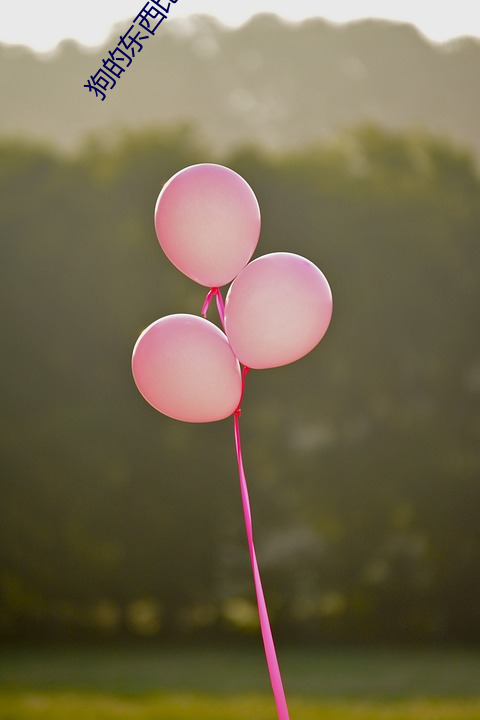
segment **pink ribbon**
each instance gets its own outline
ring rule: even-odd
[[[216,287],[212,287],[208,293],[205,299],[202,309],[201,313],[204,318],[206,318],[207,312],[211,301],[214,295],[216,298],[217,308],[222,325],[225,330],[224,320],[225,310],[223,299],[220,290]]]
[[[248,543],[254,580],[261,630],[269,674],[278,714],[279,720],[289,720],[288,710],[278,663],[265,600],[254,546],[251,514],[248,490],[243,464],[239,424],[240,408],[234,414],[235,442],[239,472],[241,493],[245,522]],[[245,367],[244,373],[248,371]]]
[[[247,538],[254,580],[261,631],[269,674],[279,720],[290,720],[273,638],[272,634],[254,545],[252,520],[248,488],[243,463],[239,420],[241,413],[240,407],[245,386],[245,379],[249,370],[248,366],[242,369],[242,392],[240,402],[234,414],[234,430],[236,451],[240,482],[240,487]],[[222,324],[224,328],[224,305],[222,295],[218,288],[211,288],[206,298],[201,314],[205,317],[213,295],[216,295],[217,307]]]

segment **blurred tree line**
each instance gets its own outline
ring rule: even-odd
[[[292,366],[249,373],[241,423],[258,555],[275,635],[299,640],[480,642],[480,337],[479,333],[480,181],[470,154],[444,140],[421,133],[394,134],[368,124],[325,144],[274,156],[252,146],[215,159],[188,128],[139,132],[111,140],[91,139],[76,156],[59,155],[52,149],[13,141],[0,144],[1,334],[0,634],[5,638],[146,637],[215,637],[257,632],[255,603],[241,510],[231,421],[200,425],[182,424],[157,414],[138,394],[130,374],[130,352],[141,329],[169,312],[199,312],[207,291],[179,274],[160,251],[153,228],[153,207],[163,183],[183,166],[214,159],[240,172],[255,189],[262,212],[262,231],[257,254],[284,250],[306,255],[325,272],[334,293],[334,318],[325,339],[313,353]]]

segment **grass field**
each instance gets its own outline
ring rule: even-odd
[[[277,720],[262,651],[236,648],[91,649],[83,647],[76,649],[4,649],[0,651],[0,720],[188,720]],[[288,649],[279,653],[291,720],[480,720],[480,652],[457,651],[317,650]]]

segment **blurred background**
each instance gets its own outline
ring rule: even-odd
[[[195,162],[220,162],[239,172],[255,190],[263,214],[258,254],[285,250],[307,256],[325,272],[334,294],[334,320],[324,340],[311,355],[288,367],[250,373],[243,405],[242,434],[259,562],[275,637],[301,644],[408,643],[455,645],[480,643],[480,340],[479,328],[480,142],[480,41],[475,36],[434,40],[405,20],[366,18],[334,23],[312,9],[295,23],[269,13],[236,19],[232,26],[221,16],[192,14],[179,2],[103,102],[84,87],[141,7],[124,5],[116,27],[93,48],[72,39],[39,47],[5,31],[0,49],[0,295],[1,301],[0,404],[0,638],[4,641],[221,641],[259,636],[256,607],[241,509],[231,421],[199,426],[179,423],[157,414],[138,394],[130,373],[131,350],[142,328],[172,311],[199,313],[206,293],[172,267],[159,248],[153,226],[153,207],[162,185],[175,171]]]

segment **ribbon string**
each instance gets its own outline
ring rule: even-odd
[[[223,329],[225,330],[225,320],[224,322],[225,314],[225,308],[223,300],[222,295],[219,289],[217,288],[217,292],[215,293],[216,297],[217,309],[219,314]]]
[[[248,544],[250,555],[257,601],[261,631],[270,679],[278,714],[279,720],[289,720],[288,710],[271,629],[254,546],[252,520],[247,483],[243,463],[239,419],[241,412],[239,407],[234,414],[234,422],[235,442],[239,473],[241,494]],[[248,368],[244,368],[243,376],[244,380]]]
[[[202,307],[201,313],[204,318],[206,318],[207,312],[211,301],[213,296],[217,291],[218,293],[218,288],[211,288],[207,294],[204,303]]]
[[[224,319],[225,313],[225,309],[224,305],[223,298],[220,291],[218,287],[212,287],[207,294],[201,312],[202,315],[205,319],[213,296],[216,296],[216,301],[218,313],[222,324],[223,329],[225,330]]]
[[[239,420],[241,413],[241,404],[245,387],[245,380],[250,368],[244,366],[242,372],[242,384],[240,402],[234,413],[234,433],[242,503],[248,544],[255,588],[261,631],[268,669],[279,720],[290,720],[273,638],[254,545],[252,519],[248,489],[243,462]],[[206,297],[202,310],[202,314],[205,318],[212,299],[215,294],[218,311],[223,328],[225,329],[224,317],[225,309],[221,293],[218,288],[212,287]]]

